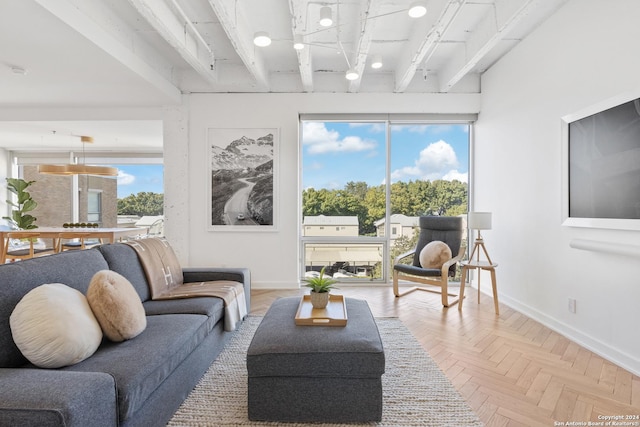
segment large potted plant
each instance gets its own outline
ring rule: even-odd
[[[37,206],[37,202],[33,200],[30,193],[26,189],[36,181],[25,181],[24,179],[16,178],[6,178],[8,190],[17,196],[17,202],[10,200],[6,200],[7,203],[14,208],[11,217],[2,217],[12,223],[17,229],[24,230],[37,228],[35,222],[37,218],[33,217],[29,212],[34,210]]]
[[[326,307],[329,301],[330,290],[338,287],[334,285],[338,282],[330,276],[325,276],[325,267],[323,267],[318,277],[305,278],[304,281],[306,282],[305,286],[311,288],[310,295],[310,300],[313,307],[316,308],[322,309]]]

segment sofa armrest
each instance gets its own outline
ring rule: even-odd
[[[184,283],[188,283],[210,281],[223,280],[236,281],[244,284],[245,297],[247,305],[247,311],[249,314],[250,310],[251,283],[250,270],[247,268],[219,268],[215,267],[207,268],[201,268],[194,267],[190,268],[183,268],[183,279]]]
[[[109,374],[92,372],[78,372],[42,369],[12,368],[0,368],[0,425],[25,425],[78,427],[91,426],[118,426],[117,395],[115,381]]]

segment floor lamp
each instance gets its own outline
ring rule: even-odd
[[[464,287],[466,276],[468,269],[472,268],[479,271],[486,270],[490,272],[491,277],[494,301],[495,313],[499,314],[498,296],[497,291],[495,269],[498,265],[493,263],[487,251],[481,234],[481,230],[490,230],[492,227],[492,214],[489,212],[469,212],[467,220],[469,230],[477,230],[474,246],[468,261],[461,263],[462,267],[462,273],[460,293],[460,300],[458,309],[461,310],[464,293]],[[477,302],[480,303],[480,286],[481,274],[478,274],[477,288],[478,296]],[[486,257],[486,261],[480,261],[480,251],[484,252],[484,256]]]
[[[475,254],[476,258],[476,262],[480,263],[480,250],[482,250],[489,264],[493,264],[484,244],[481,234],[481,230],[490,230],[492,227],[492,216],[491,212],[468,212],[468,228],[471,230],[477,230],[477,236],[475,240],[474,246],[469,258],[472,261]]]

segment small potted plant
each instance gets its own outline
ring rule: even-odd
[[[323,267],[318,277],[305,278],[304,281],[306,282],[305,286],[311,288],[310,295],[311,304],[315,308],[322,309],[326,307],[329,301],[330,289],[337,289],[335,285],[336,281],[330,276],[326,276],[324,275],[326,267]]]

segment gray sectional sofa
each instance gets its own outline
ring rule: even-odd
[[[129,245],[118,243],[99,246],[90,250],[71,251],[0,266],[0,426],[160,426],[166,423],[223,348],[232,333],[224,332],[224,307],[221,298],[207,297],[162,301],[150,301],[147,279],[135,252]],[[91,279],[96,272],[106,269],[116,271],[131,282],[142,300],[146,315],[147,325],[145,330],[135,338],[119,343],[110,342],[105,338],[94,355],[77,364],[57,369],[41,369],[33,366],[24,358],[12,339],[9,318],[15,306],[31,289],[46,283],[63,283],[85,294]],[[185,282],[231,280],[243,283],[248,313],[250,305],[250,274],[247,268],[185,268],[183,272]]]

